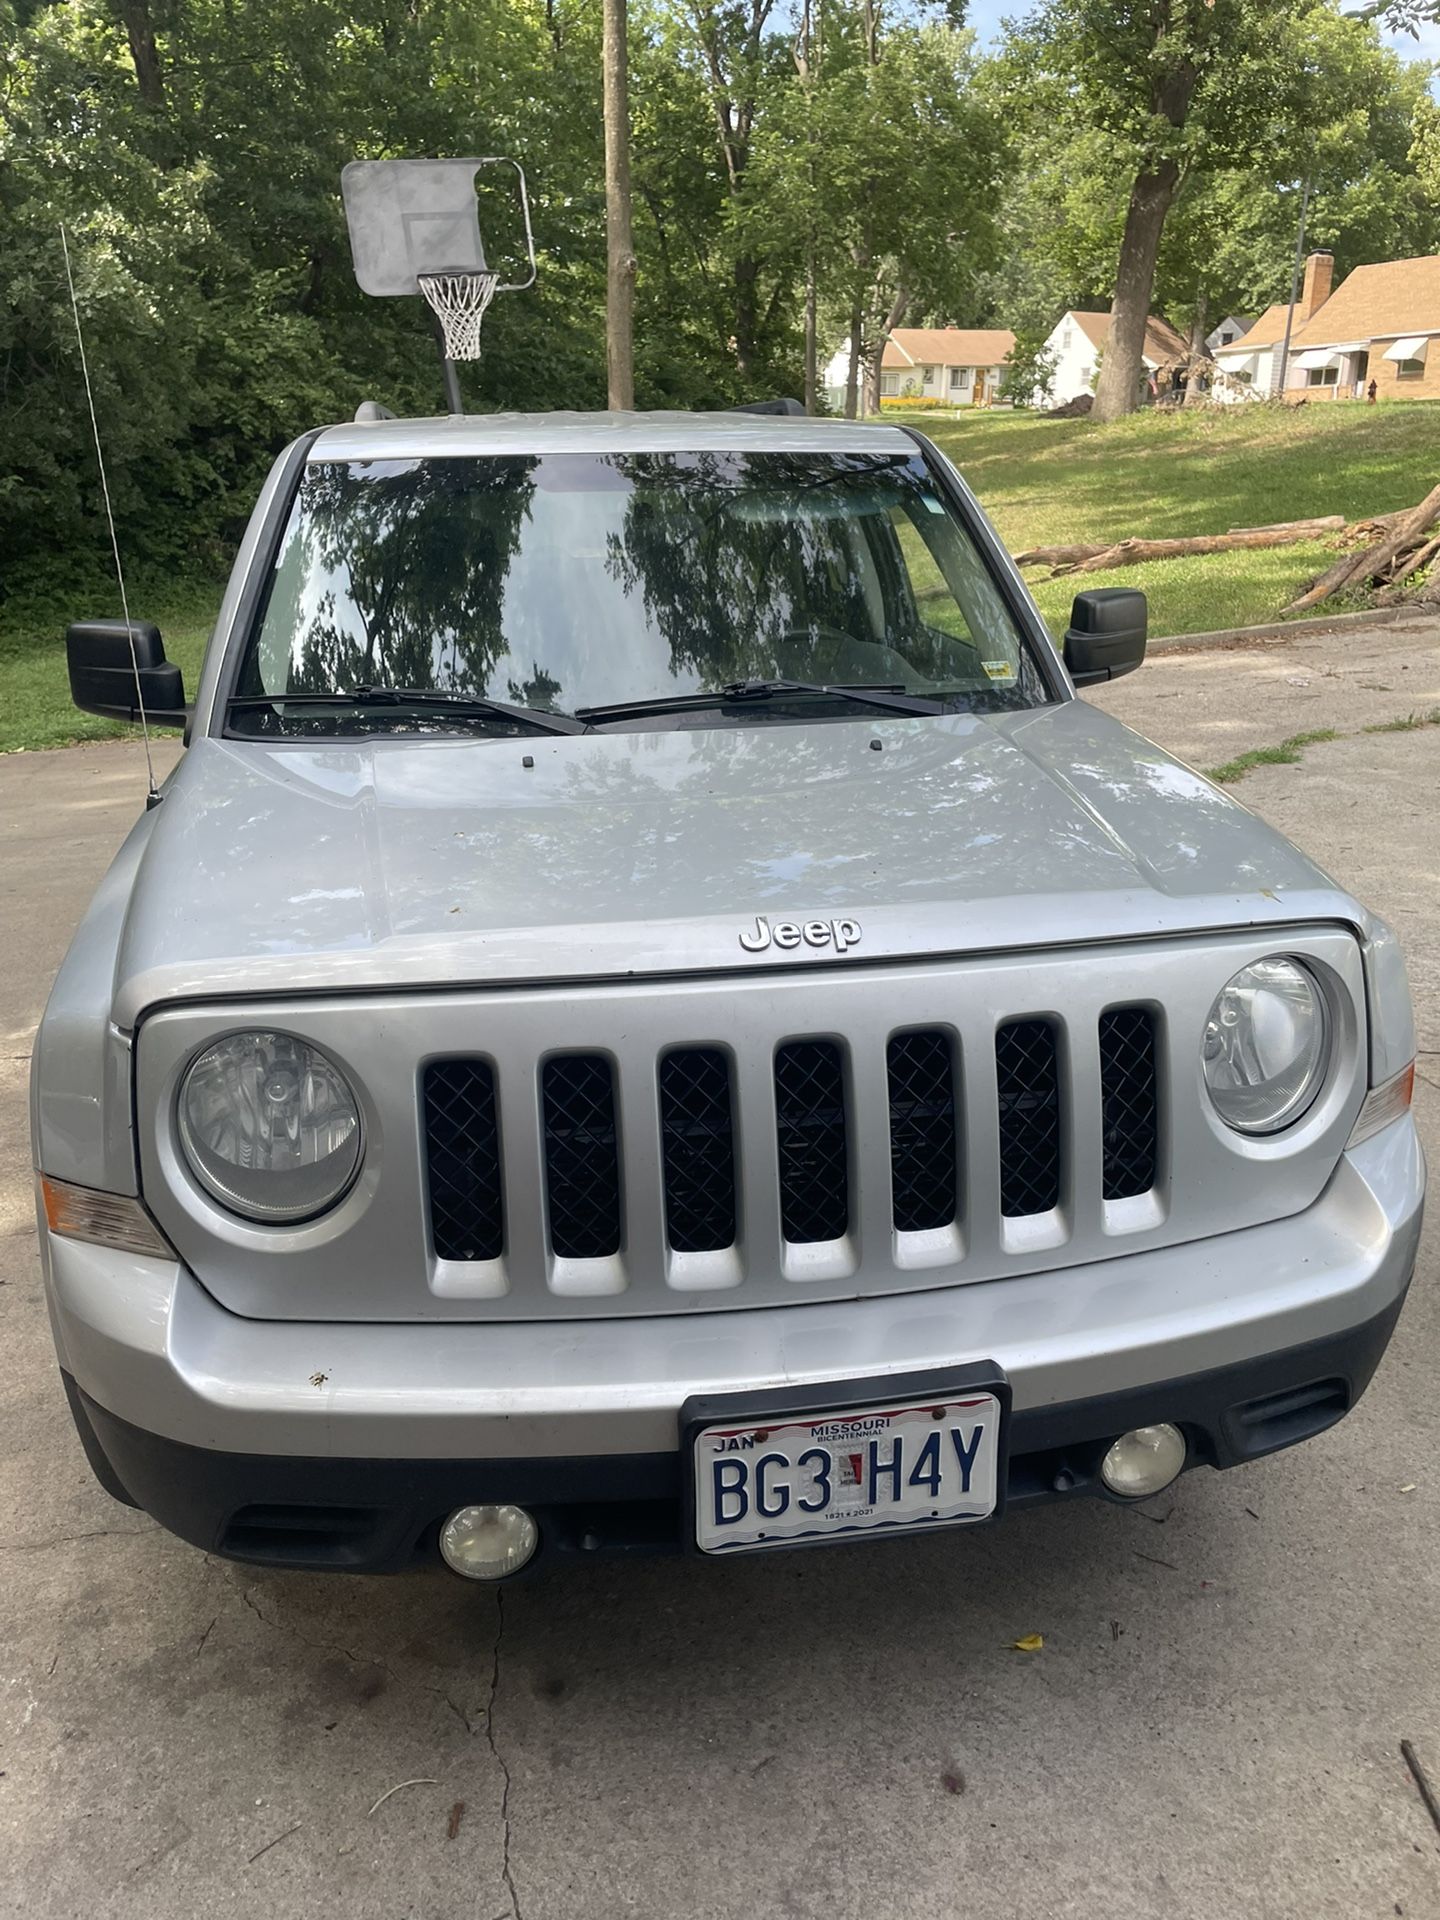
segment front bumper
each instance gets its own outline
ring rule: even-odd
[[[1090,1489],[1104,1444],[1125,1428],[1166,1419],[1186,1428],[1192,1461],[1227,1466],[1309,1436],[1340,1419],[1364,1391],[1393,1328],[1416,1260],[1425,1164],[1409,1117],[1346,1154],[1317,1204],[1293,1218],[1180,1246],[1017,1279],[827,1305],[645,1319],[430,1326],[250,1321],[226,1313],[182,1267],[48,1236],[44,1253],[57,1346],[82,1433],[101,1478],[204,1548],[274,1564],[390,1569],[432,1553],[438,1521],[456,1504],[500,1498],[540,1509],[547,1548],[679,1544],[678,1412],[686,1399],[997,1362],[1013,1386],[1009,1501]]]

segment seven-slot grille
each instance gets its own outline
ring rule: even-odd
[[[721,1047],[668,1049],[657,1063],[658,1158],[666,1244],[675,1255],[720,1255],[744,1237],[745,1195],[739,1190],[734,1061]],[[605,1260],[620,1252],[624,1241],[624,1185],[614,1067],[606,1054],[577,1052],[550,1056],[540,1070],[545,1225],[550,1253],[559,1260]],[[844,1241],[852,1231],[856,1149],[846,1049],[832,1039],[805,1038],[778,1045],[772,1060],[776,1184],[782,1239],[797,1248]],[[965,1216],[967,1151],[959,1092],[962,1064],[957,1036],[945,1029],[914,1029],[893,1033],[886,1048],[884,1085],[888,1102],[891,1229],[899,1236],[953,1229]],[[504,1117],[488,1062],[467,1057],[429,1065],[423,1084],[431,1229],[436,1256],[446,1261],[494,1261],[504,1252]],[[1054,1023],[1034,1017],[1005,1022],[994,1033],[995,1145],[1000,1215],[1009,1220],[1050,1213],[1064,1203],[1072,1144],[1065,1136],[1062,1039]],[[1157,1183],[1159,1162],[1155,1019],[1147,1008],[1130,1006],[1104,1011],[1098,1025],[1099,1078],[1093,1115],[1102,1138],[1101,1181],[1106,1202],[1144,1195]]]

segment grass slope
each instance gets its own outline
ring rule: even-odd
[[[960,466],[1012,551],[1053,542],[1199,533],[1335,512],[1353,518],[1415,504],[1437,477],[1440,404],[1412,403],[1371,407],[1324,403],[1290,411],[1258,407],[1171,414],[1149,411],[1106,427],[999,411],[915,419]],[[1074,591],[1081,585],[1138,585],[1150,596],[1152,633],[1183,633],[1269,621],[1330,558],[1323,542],[1288,548],[1215,555],[1050,582],[1032,572],[1030,584],[1053,633],[1063,633]],[[119,612],[112,595],[43,613],[0,617],[0,751],[108,737],[130,730],[74,711],[68,700],[62,629],[67,618]],[[221,588],[202,583],[131,591],[136,615],[156,620],[192,694]]]
[[[936,421],[933,415],[915,418],[962,470],[1012,553],[1035,545],[1087,540],[1180,536],[1337,513],[1351,519],[1416,504],[1440,474],[1440,406],[1421,402],[1376,406],[1322,403],[1294,409],[1246,406],[1189,412],[1147,411],[1108,426],[995,411]],[[1149,594],[1153,634],[1183,633],[1269,622],[1333,556],[1325,543],[1304,543],[1292,547],[1211,555],[1049,582],[1034,568],[1026,575],[1053,633],[1063,632],[1073,594],[1079,586],[1138,586]]]

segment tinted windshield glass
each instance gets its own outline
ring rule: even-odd
[[[521,456],[313,464],[307,468],[281,546],[263,617],[243,660],[237,696],[342,694],[373,685],[466,694],[557,713],[713,691],[739,681],[776,678],[892,688],[983,711],[1038,704],[1051,696],[976,546],[942,499],[918,457],[757,453]],[[233,711],[231,726],[270,732],[454,726],[446,714],[314,708],[297,701]],[[685,724],[717,724],[712,709],[685,714]],[[876,717],[837,701],[834,718]],[[768,716],[755,708],[729,718],[752,724]]]

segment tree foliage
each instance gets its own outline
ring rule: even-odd
[[[603,406],[606,394],[601,9],[589,0],[124,0],[0,0],[0,599],[102,571],[107,549],[59,236],[68,229],[122,542],[138,565],[209,574],[227,559],[267,464],[285,440],[374,396],[399,411],[432,412],[441,399],[433,343],[418,301],[368,301],[355,289],[337,184],[346,160],[395,154],[512,153],[532,179],[540,276],[534,292],[490,309],[481,361],[463,375],[473,408]],[[629,0],[636,404],[713,406],[801,388],[804,314],[814,310],[822,355],[853,339],[873,398],[884,339],[895,324],[1002,325],[1017,331],[1017,387],[1035,379],[1043,337],[1066,305],[1110,305],[1136,180],[1174,168],[1147,298],[1178,308],[1253,309],[1284,292],[1300,174],[1312,178],[1311,234],[1349,265],[1440,245],[1440,130],[1421,70],[1381,50],[1375,28],[1317,0],[1044,0],[992,59],[978,59],[960,0]],[[1163,106],[1179,69],[1194,69],[1179,118]]]

